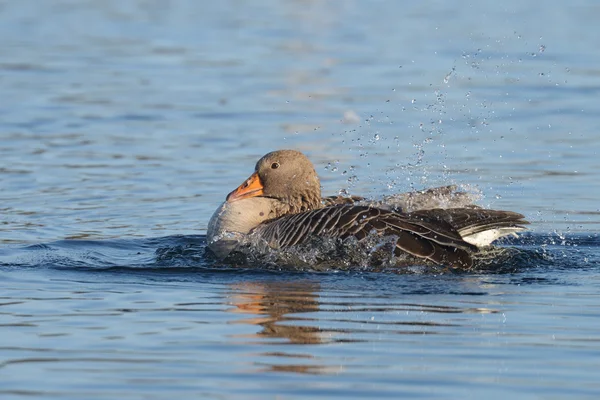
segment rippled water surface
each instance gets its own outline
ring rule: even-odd
[[[516,2],[276,1],[44,1],[0,2],[0,157],[0,394],[2,398],[105,399],[222,398],[598,398],[600,394],[600,185],[600,103],[599,6],[594,0],[563,3]],[[530,233],[504,243],[512,254],[469,272],[435,274],[352,271],[301,272],[237,268],[214,261],[204,253],[207,221],[226,195],[249,175],[258,156],[280,147],[304,150],[317,166],[325,194],[347,193],[377,196],[453,182],[484,193],[480,205],[523,212],[532,223]]]

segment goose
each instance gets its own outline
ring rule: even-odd
[[[259,241],[272,249],[287,249],[316,240],[334,239],[342,241],[351,238],[359,243],[372,235],[394,239],[393,255],[408,257],[414,261],[455,268],[470,268],[473,264],[473,256],[478,250],[490,246],[496,239],[523,231],[528,223],[522,214],[510,211],[492,210],[465,203],[464,193],[456,191],[454,185],[396,196],[390,201],[369,201],[361,197],[333,196],[322,198],[319,178],[312,163],[303,153],[293,150],[279,150],[268,153],[257,161],[254,173],[238,187],[227,195],[226,200],[215,212],[208,224],[207,235],[207,246],[219,260],[225,260],[250,238],[254,244]]]

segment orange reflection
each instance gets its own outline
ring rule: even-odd
[[[296,314],[315,312],[319,310],[318,296],[314,293],[320,289],[318,283],[310,282],[276,282],[260,283],[244,282],[232,286],[231,303],[234,307],[228,310],[230,312],[246,314],[251,316],[235,322],[245,324],[258,325],[262,327],[261,331],[255,334],[242,336],[244,337],[285,339],[294,344],[317,344],[323,342],[323,333],[318,327],[303,325],[293,325],[292,321],[310,321],[310,317],[302,316]]]

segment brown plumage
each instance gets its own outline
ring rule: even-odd
[[[499,237],[523,230],[522,225],[528,223],[521,214],[507,211],[488,210],[473,206],[457,208],[426,208],[441,203],[433,200],[435,196],[456,194],[452,187],[436,188],[416,196],[407,195],[402,205],[384,209],[378,203],[366,201],[362,198],[331,197],[322,199],[319,180],[312,164],[302,153],[291,150],[282,150],[267,154],[257,162],[254,174],[227,197],[227,202],[222,209],[218,210],[209,225],[209,247],[219,255],[218,243],[225,233],[234,232],[261,238],[272,248],[279,249],[302,244],[319,237],[326,237],[343,239],[353,237],[360,241],[371,235],[394,237],[396,245],[394,252],[397,256],[405,254],[437,264],[455,267],[468,267],[472,265],[472,253],[477,250],[481,240],[485,245]],[[403,212],[402,208],[417,209],[411,212]]]

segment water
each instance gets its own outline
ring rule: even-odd
[[[324,1],[271,1],[199,3],[195,1],[29,1],[0,3],[0,252],[1,298],[0,393],[3,398],[93,399],[369,397],[480,398],[598,398],[600,357],[600,238],[599,180],[600,82],[597,17],[600,7],[593,1],[571,2],[567,5],[521,1],[468,3]],[[225,195],[249,175],[258,156],[279,147],[304,150],[315,163],[326,195],[343,191],[373,196],[450,183],[468,184],[485,194],[482,205],[522,212],[533,222],[530,234],[506,244],[518,250],[519,255],[485,269],[455,274],[404,274],[361,272],[298,272],[239,269],[217,263],[204,255],[206,223]]]

